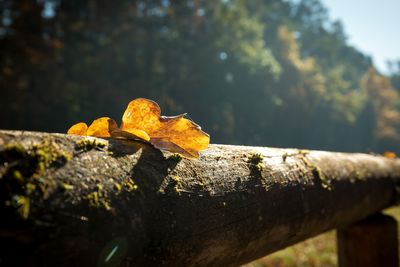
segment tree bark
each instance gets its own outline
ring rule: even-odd
[[[198,160],[184,159],[166,152],[162,152],[145,143],[56,134],[12,131],[0,131],[0,265],[17,266],[237,266],[331,229],[343,227],[397,203],[400,174],[400,160],[374,155],[243,146],[211,145]]]

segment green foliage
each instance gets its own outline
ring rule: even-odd
[[[156,100],[167,114],[187,112],[210,133],[214,143],[285,146],[353,151],[378,150],[399,151],[400,78],[398,67],[394,68],[390,79],[371,70],[372,62],[370,58],[347,43],[345,31],[340,21],[332,21],[320,0],[283,1],[241,0],[206,1],[202,0],[182,1],[157,0],[117,1],[27,1],[5,0],[0,5],[0,12],[3,16],[0,25],[0,128],[66,132],[66,127],[76,121],[88,121],[106,114],[115,118],[131,98],[144,97]]]
[[[277,78],[281,71],[280,65],[274,57],[271,50],[265,46],[264,35],[264,30],[265,26],[258,16],[253,16],[248,7],[248,1],[240,0],[232,0],[228,5],[222,2],[218,4],[212,3],[209,8],[211,14],[211,21],[213,25],[217,27],[216,32],[219,36],[216,40],[216,46],[229,55],[237,57],[239,63],[246,65],[251,73],[255,73],[259,71],[263,71],[267,74],[269,73]]]

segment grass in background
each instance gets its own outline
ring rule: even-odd
[[[318,267],[330,267],[337,266],[336,231],[331,231],[326,233],[302,242],[264,257],[255,261],[242,266],[243,267]],[[400,207],[385,209],[384,213],[393,216],[398,222],[398,233],[400,233]]]

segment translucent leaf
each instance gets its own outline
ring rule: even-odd
[[[122,124],[120,129],[114,120],[107,117],[103,117],[95,120],[89,127],[83,122],[74,125],[68,130],[68,134],[74,134],[101,137],[109,137],[129,140],[138,139],[150,142],[155,147],[159,149],[167,150],[174,153],[178,153],[185,157],[194,158],[199,157],[199,151],[207,148],[209,144],[210,138],[208,134],[202,131],[200,126],[188,119],[184,118],[184,114],[171,117],[161,116],[160,106],[153,101],[141,97],[130,102],[122,117]]]
[[[121,130],[126,131],[143,130],[149,135],[150,141],[156,148],[163,149],[189,157],[199,157],[199,151],[208,147],[210,139],[208,134],[202,131],[200,126],[188,119],[184,118],[184,114],[176,116],[170,117],[161,116],[161,110],[157,103],[147,99],[139,98],[130,102],[126,110],[123,115],[122,121]]]
[[[396,153],[389,151],[385,151],[383,155],[385,157],[390,159],[394,159],[398,157],[397,156]]]
[[[78,135],[86,135],[86,134],[88,127],[86,123],[81,122],[76,124],[75,124],[68,129],[67,134]]]
[[[86,135],[90,136],[101,137],[111,137],[111,132],[119,128],[117,124],[114,120],[107,117],[101,117],[101,118],[94,120],[87,130]]]
[[[149,136],[145,131],[137,129],[127,129],[123,130],[119,129],[117,129],[111,132],[111,136],[114,138],[125,139],[132,139],[130,140],[139,139],[147,141],[150,141],[150,137]]]

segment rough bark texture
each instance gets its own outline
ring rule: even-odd
[[[239,146],[211,145],[198,160],[190,160],[159,151],[144,143],[42,133],[7,131],[0,131],[0,263],[11,266],[237,266],[333,228],[343,227],[396,203],[400,174],[400,160],[371,155]]]

